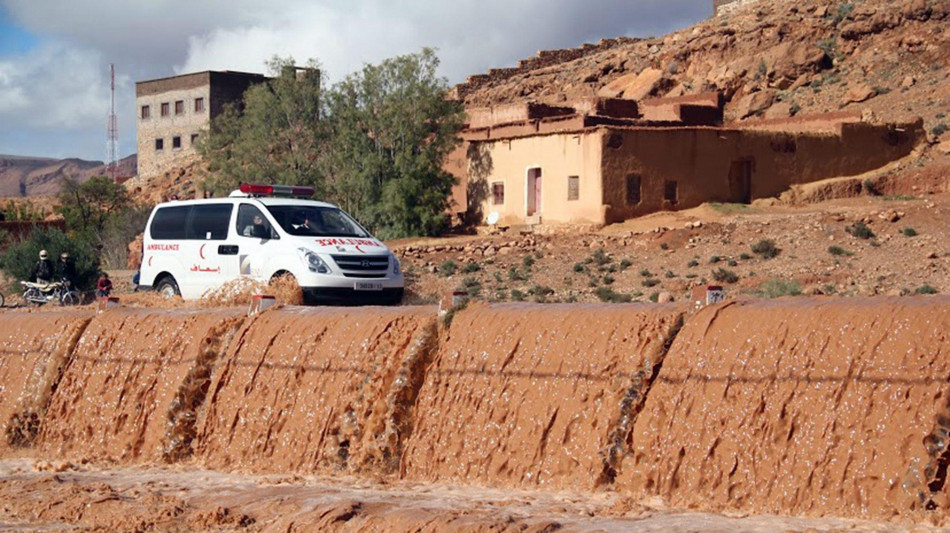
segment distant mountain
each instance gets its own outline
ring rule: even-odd
[[[106,166],[100,161],[87,161],[75,158],[59,159],[4,155],[0,155],[0,197],[13,197],[44,196],[58,194],[64,178],[76,179],[83,182],[94,176],[106,175]],[[120,160],[117,175],[125,177],[134,176],[137,172],[137,156],[134,154]]]

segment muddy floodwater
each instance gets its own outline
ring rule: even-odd
[[[309,308],[281,305],[250,317],[243,308],[138,308],[0,313],[0,529],[227,530],[268,531],[926,531],[948,524],[947,470],[950,463],[950,297],[810,299],[729,302],[695,312],[675,305],[531,304],[474,305],[444,318],[432,307]]]

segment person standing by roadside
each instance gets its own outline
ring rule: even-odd
[[[67,287],[70,287],[74,284],[76,276],[76,270],[75,263],[70,258],[68,252],[62,252],[60,256],[60,261],[58,266],[59,272],[59,277],[63,280]]]
[[[31,273],[30,280],[38,283],[42,283],[46,284],[52,281],[54,273],[54,267],[52,261],[49,260],[47,251],[44,249],[39,252],[39,260],[35,264]]]

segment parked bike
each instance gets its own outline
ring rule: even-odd
[[[62,305],[70,306],[80,304],[81,296],[78,291],[72,289],[68,282],[36,283],[25,281],[20,282],[25,288],[23,298],[25,302],[41,305],[54,301],[58,302]]]

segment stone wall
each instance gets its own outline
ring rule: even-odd
[[[577,48],[554,50],[544,50],[538,51],[535,57],[520,60],[517,67],[491,69],[488,73],[469,76],[464,83],[457,85],[454,89],[454,98],[461,99],[482,87],[506,80],[520,74],[573,60],[624,44],[639,41],[637,38],[622,37],[611,39],[602,39],[596,44],[586,43]]]

